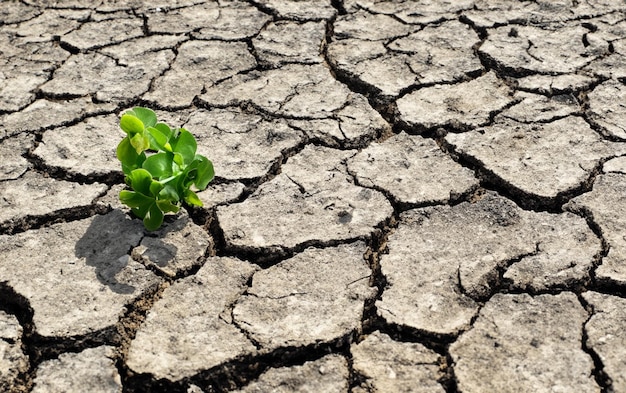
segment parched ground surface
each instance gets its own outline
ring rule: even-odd
[[[432,392],[443,393],[528,392],[626,393],[626,1],[575,0],[547,1],[480,0],[444,1],[312,0],[199,1],[4,0],[0,10],[0,392]],[[149,233],[117,200],[124,181],[114,151],[122,135],[117,125],[120,114],[135,105],[154,107],[163,121],[192,130],[199,142],[199,151],[214,161],[217,177],[200,195],[206,205],[169,217],[161,230]]]

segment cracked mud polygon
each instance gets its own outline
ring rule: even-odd
[[[129,1],[5,0],[0,7],[0,392],[298,392],[626,392],[626,2],[593,0],[529,1],[228,0]],[[134,106],[152,107],[164,122],[188,128],[198,138],[198,151],[213,160],[217,177],[200,196],[205,204],[166,218],[164,228],[149,233],[117,198],[124,181],[114,150],[123,134],[118,127],[119,114]]]

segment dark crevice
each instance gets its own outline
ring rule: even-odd
[[[101,204],[92,204],[90,205],[61,209],[55,211],[44,215],[28,215],[10,219],[0,223],[0,235],[11,235],[27,231],[33,229],[38,229],[44,227],[48,227],[55,224],[75,221],[87,218],[99,214],[105,214],[109,210]]]
[[[590,304],[579,294],[577,296],[579,301],[585,309],[589,312],[589,316],[582,326],[582,350],[590,356],[594,365],[592,371],[593,376],[596,382],[601,388],[601,393],[613,393],[614,391],[611,378],[606,373],[604,370],[604,365],[599,355],[589,343],[589,338],[586,327],[590,320],[594,315],[594,307]]]

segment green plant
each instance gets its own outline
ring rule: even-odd
[[[202,206],[202,202],[190,187],[194,185],[197,190],[204,190],[215,175],[212,162],[202,155],[196,154],[197,144],[193,135],[184,128],[171,129],[167,124],[158,121],[154,111],[141,107],[136,107],[122,114],[119,127],[127,134],[118,145],[116,154],[122,165],[126,183],[132,190],[122,190],[119,195],[121,201],[128,206],[137,217],[142,218],[145,228],[152,231],[157,229],[162,225],[164,214],[169,212],[177,213],[183,201],[189,205]]]

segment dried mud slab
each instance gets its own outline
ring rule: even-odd
[[[506,109],[494,118],[495,123],[504,122],[509,119],[524,123],[543,123],[552,121],[582,112],[581,107],[577,99],[571,94],[556,95],[549,97],[543,95],[524,92],[517,92],[514,96],[518,103]]]
[[[138,17],[134,18],[115,18],[84,23],[78,28],[64,35],[60,38],[60,42],[78,50],[85,51],[107,45],[119,43],[137,37],[143,36],[143,26],[144,22],[141,18]]]
[[[626,344],[626,334],[623,328],[626,324],[626,299],[614,296],[592,292],[586,292],[581,296],[592,306],[593,314],[585,326],[585,331],[588,337],[586,345],[598,355],[603,365],[603,370],[610,379],[613,391],[617,392],[626,391],[626,376],[623,372],[626,368],[626,360],[623,355],[623,349]]]
[[[274,15],[279,19],[287,19],[300,21],[317,20],[328,20],[334,18],[337,12],[333,6],[331,0],[310,0],[303,2],[296,2],[289,0],[253,0],[251,1],[259,7]]]
[[[354,174],[359,185],[382,190],[392,196],[394,200],[404,205],[420,205],[440,203],[445,203],[452,199],[468,192],[478,186],[478,180],[473,175],[472,171],[459,165],[441,151],[435,141],[417,136],[409,136],[403,132],[380,143],[372,144],[347,162],[350,173]]]
[[[272,392],[278,393],[301,392],[341,392],[348,391],[348,384],[349,374],[347,361],[341,356],[332,354],[323,357],[318,360],[305,362],[303,365],[299,365],[288,367],[272,368],[263,373],[258,379],[252,382],[242,389],[233,391],[237,393],[249,393]]]
[[[392,215],[392,207],[382,193],[355,185],[345,167],[345,161],[356,153],[355,151],[342,151],[323,147],[307,146],[302,152],[291,158],[282,167],[282,172],[272,180],[263,184],[248,198],[243,202],[219,207],[216,212],[228,248],[258,253],[279,252],[313,243],[329,243],[347,240],[368,238],[375,227]]]
[[[245,289],[247,282],[256,269],[256,266],[233,258],[217,257],[208,259],[202,268],[194,275],[177,281],[165,290],[160,298],[149,311],[130,346],[126,363],[133,372],[152,374],[156,379],[165,378],[174,381],[191,376],[225,362],[256,351],[255,347],[237,327],[232,321],[231,310],[232,305]]]
[[[234,41],[249,38],[257,34],[265,24],[271,20],[270,16],[260,11],[255,7],[245,2],[233,1],[223,2],[203,2],[199,4],[187,4],[167,12],[161,12],[149,13],[147,24],[149,32],[160,33],[178,34],[191,33],[194,38],[205,40],[223,40]],[[171,5],[168,1],[162,8],[166,8]]]
[[[475,0],[443,0],[435,2],[429,1],[414,2],[410,1],[396,1],[364,0],[345,0],[343,6],[349,12],[354,12],[363,9],[375,14],[383,14],[393,16],[402,21],[409,24],[429,24],[447,20],[458,19],[458,12],[469,10],[474,7]]]
[[[450,85],[438,85],[430,87],[426,87],[406,95],[397,101],[400,120],[419,130],[448,126],[461,129],[471,128],[486,125],[489,121],[492,114],[502,110],[514,101],[510,88],[497,78],[495,72],[490,72],[471,81]]]
[[[519,89],[525,91],[551,96],[560,94],[577,92],[590,88],[593,84],[597,82],[596,78],[590,76],[578,74],[546,75],[541,75],[537,74],[523,77],[515,80]]]
[[[30,162],[23,156],[34,146],[34,136],[25,134],[21,134],[11,138],[7,138],[0,141],[0,155],[3,159],[0,163],[0,181],[11,180],[15,180],[22,176],[30,167]]]
[[[366,380],[360,386],[364,392],[403,392],[426,393],[445,393],[444,388],[437,382],[441,377],[440,365],[442,360],[438,354],[418,343],[401,342],[393,341],[388,335],[376,331],[368,336],[365,340],[357,344],[353,344],[350,349],[353,359],[352,368]]]
[[[203,209],[211,209],[219,205],[236,202],[243,195],[245,188],[244,184],[237,182],[232,183],[222,183],[218,184],[214,183],[209,185],[205,190],[197,193],[197,194],[203,203]]]
[[[626,284],[626,240],[624,236],[624,228],[626,224],[626,218],[622,213],[626,206],[626,175],[619,173],[609,173],[598,176],[591,191],[573,199],[565,208],[577,212],[589,212],[593,222],[599,226],[604,240],[608,243],[609,249],[608,253],[602,260],[596,271],[596,277],[601,280],[619,283],[623,285]]]
[[[23,330],[16,317],[0,310],[0,388],[2,391],[11,392],[19,375],[28,371],[29,365],[29,360],[27,355],[22,352],[22,338]]]
[[[0,223],[10,220],[16,222],[27,217],[40,216],[65,210],[75,208],[87,207],[91,205],[95,198],[103,194],[107,189],[105,185],[97,183],[81,185],[77,183],[54,179],[43,176],[35,172],[28,172],[16,180],[8,180],[2,183],[3,187],[0,190]]]
[[[190,105],[195,97],[200,94],[203,90],[218,81],[232,76],[243,71],[254,69],[256,65],[255,59],[250,53],[246,44],[239,42],[234,43],[215,41],[204,41],[194,40],[182,43],[178,49],[176,58],[166,72],[154,81],[151,91],[144,95],[145,99],[157,103],[161,106],[174,108],[179,107],[186,107]]]
[[[596,87],[593,91],[588,94],[589,103],[589,107],[588,111],[590,120],[599,125],[605,134],[622,140],[626,140],[626,87],[623,83],[616,81],[608,81]]]
[[[465,333],[449,348],[454,364],[454,370],[459,390],[469,393],[477,392],[512,392],[529,391],[545,393],[560,391],[570,391],[596,393],[601,391],[592,374],[594,364],[590,356],[582,350],[582,327],[588,316],[573,293],[566,292],[556,295],[541,295],[532,297],[527,294],[512,295],[496,294],[482,309],[472,329]]]
[[[507,282],[515,288],[527,290],[541,290],[568,286],[588,279],[595,257],[601,251],[601,244],[582,218],[569,213],[561,214],[536,213],[522,210],[510,201],[490,192],[474,203],[465,202],[455,206],[439,206],[411,210],[401,214],[398,228],[388,237],[388,253],[381,257],[381,269],[389,285],[376,305],[379,315],[389,323],[407,326],[422,331],[439,335],[453,335],[466,328],[479,308],[477,301],[489,297],[494,286],[501,284],[500,272],[504,272]]]
[[[290,119],[290,124],[303,130],[311,136],[325,141],[332,140],[349,145],[360,144],[389,129],[389,125],[381,117],[367,102],[363,96],[352,92],[343,84],[334,79],[328,69],[321,65],[288,64],[279,69],[264,71],[253,71],[249,73],[237,75],[207,89],[206,93],[199,96],[200,101],[211,107],[243,106],[250,103],[259,110],[275,116]]]
[[[237,302],[233,311],[233,317],[236,323],[265,350],[272,350],[282,347],[291,347],[333,342],[344,338],[359,328],[365,300],[375,296],[375,288],[368,286],[371,272],[364,257],[367,248],[363,242],[357,242],[353,244],[321,249],[309,248],[293,257],[267,269],[254,274],[250,288]]]
[[[154,52],[145,52],[139,57],[131,58],[122,64],[114,59],[95,52],[73,55],[59,68],[55,71],[52,79],[44,84],[39,88],[42,93],[52,97],[63,97],[68,96],[75,97],[92,95],[100,102],[127,102],[137,98],[148,91],[152,80],[169,68],[171,62],[174,58],[174,54],[170,49]]]
[[[360,12],[339,17],[335,25],[334,31],[337,41],[330,43],[328,50],[328,59],[336,70],[350,79],[357,81],[387,100],[391,100],[410,87],[457,81],[482,70],[482,66],[472,47],[479,42],[479,37],[468,26],[457,21],[444,22],[437,26],[428,26],[421,30],[417,27],[400,23],[397,19],[385,15]]]
[[[203,261],[209,247],[212,243],[212,238],[203,228],[193,223],[187,214],[179,214],[173,222],[167,222],[158,231],[147,233],[139,245],[132,250],[132,257],[146,265],[154,268],[168,276],[173,277],[199,266]]]
[[[125,135],[118,127],[119,119],[116,115],[93,116],[75,125],[71,126],[54,128],[43,133],[42,139],[33,152],[34,156],[40,159],[46,166],[60,169],[66,173],[74,175],[91,176],[98,176],[107,175],[121,170],[120,163],[116,156],[115,148],[119,142]]]
[[[155,287],[161,281],[152,273],[127,255],[132,247],[137,246],[144,234],[141,220],[131,220],[118,210],[103,216],[97,216],[82,220],[58,224],[9,236],[5,235],[0,236],[0,281],[27,300],[34,313],[33,320],[37,334],[46,337],[66,338],[105,332],[115,325],[130,303]]]
[[[580,117],[569,116],[545,124],[533,123],[503,122],[462,134],[448,134],[445,139],[455,151],[467,157],[494,175],[506,186],[532,196],[545,203],[582,187],[600,166],[602,161],[625,151],[626,145],[605,141]]]
[[[227,109],[200,110],[193,112],[183,126],[193,132],[198,142],[198,154],[202,154],[209,158],[214,164],[216,175],[223,179],[233,180],[246,179],[257,179],[266,175],[274,165],[282,161],[285,153],[293,149],[304,141],[304,136],[302,132],[288,125],[286,121],[281,119],[269,120],[260,115],[247,113],[238,108],[225,108]]]
[[[560,74],[573,73],[587,65],[595,59],[609,54],[609,43],[596,35],[584,27],[574,24],[563,26],[550,27],[520,26],[503,26],[488,30],[488,37],[479,49],[479,53],[496,66],[500,71],[510,75],[549,74]]]
[[[300,23],[289,21],[277,21],[271,23],[264,28],[252,41],[258,59],[261,65],[265,66],[276,67],[291,63],[308,64],[313,64],[322,63],[324,59],[321,52],[325,41],[326,29],[326,24],[323,22],[310,22]]]
[[[57,392],[78,393],[87,391],[97,393],[122,393],[122,387],[121,378],[116,367],[114,357],[114,348],[109,346],[103,346],[94,348],[89,348],[77,353],[63,353],[56,359],[42,362],[37,369],[32,392],[37,393]]]
[[[115,105],[111,103],[95,103],[87,97],[73,99],[61,100],[56,100],[38,99],[19,112],[15,112],[4,115],[0,115],[0,139],[10,136],[16,135],[23,132],[36,131],[49,128],[67,125],[81,120],[88,116],[114,112]]]

